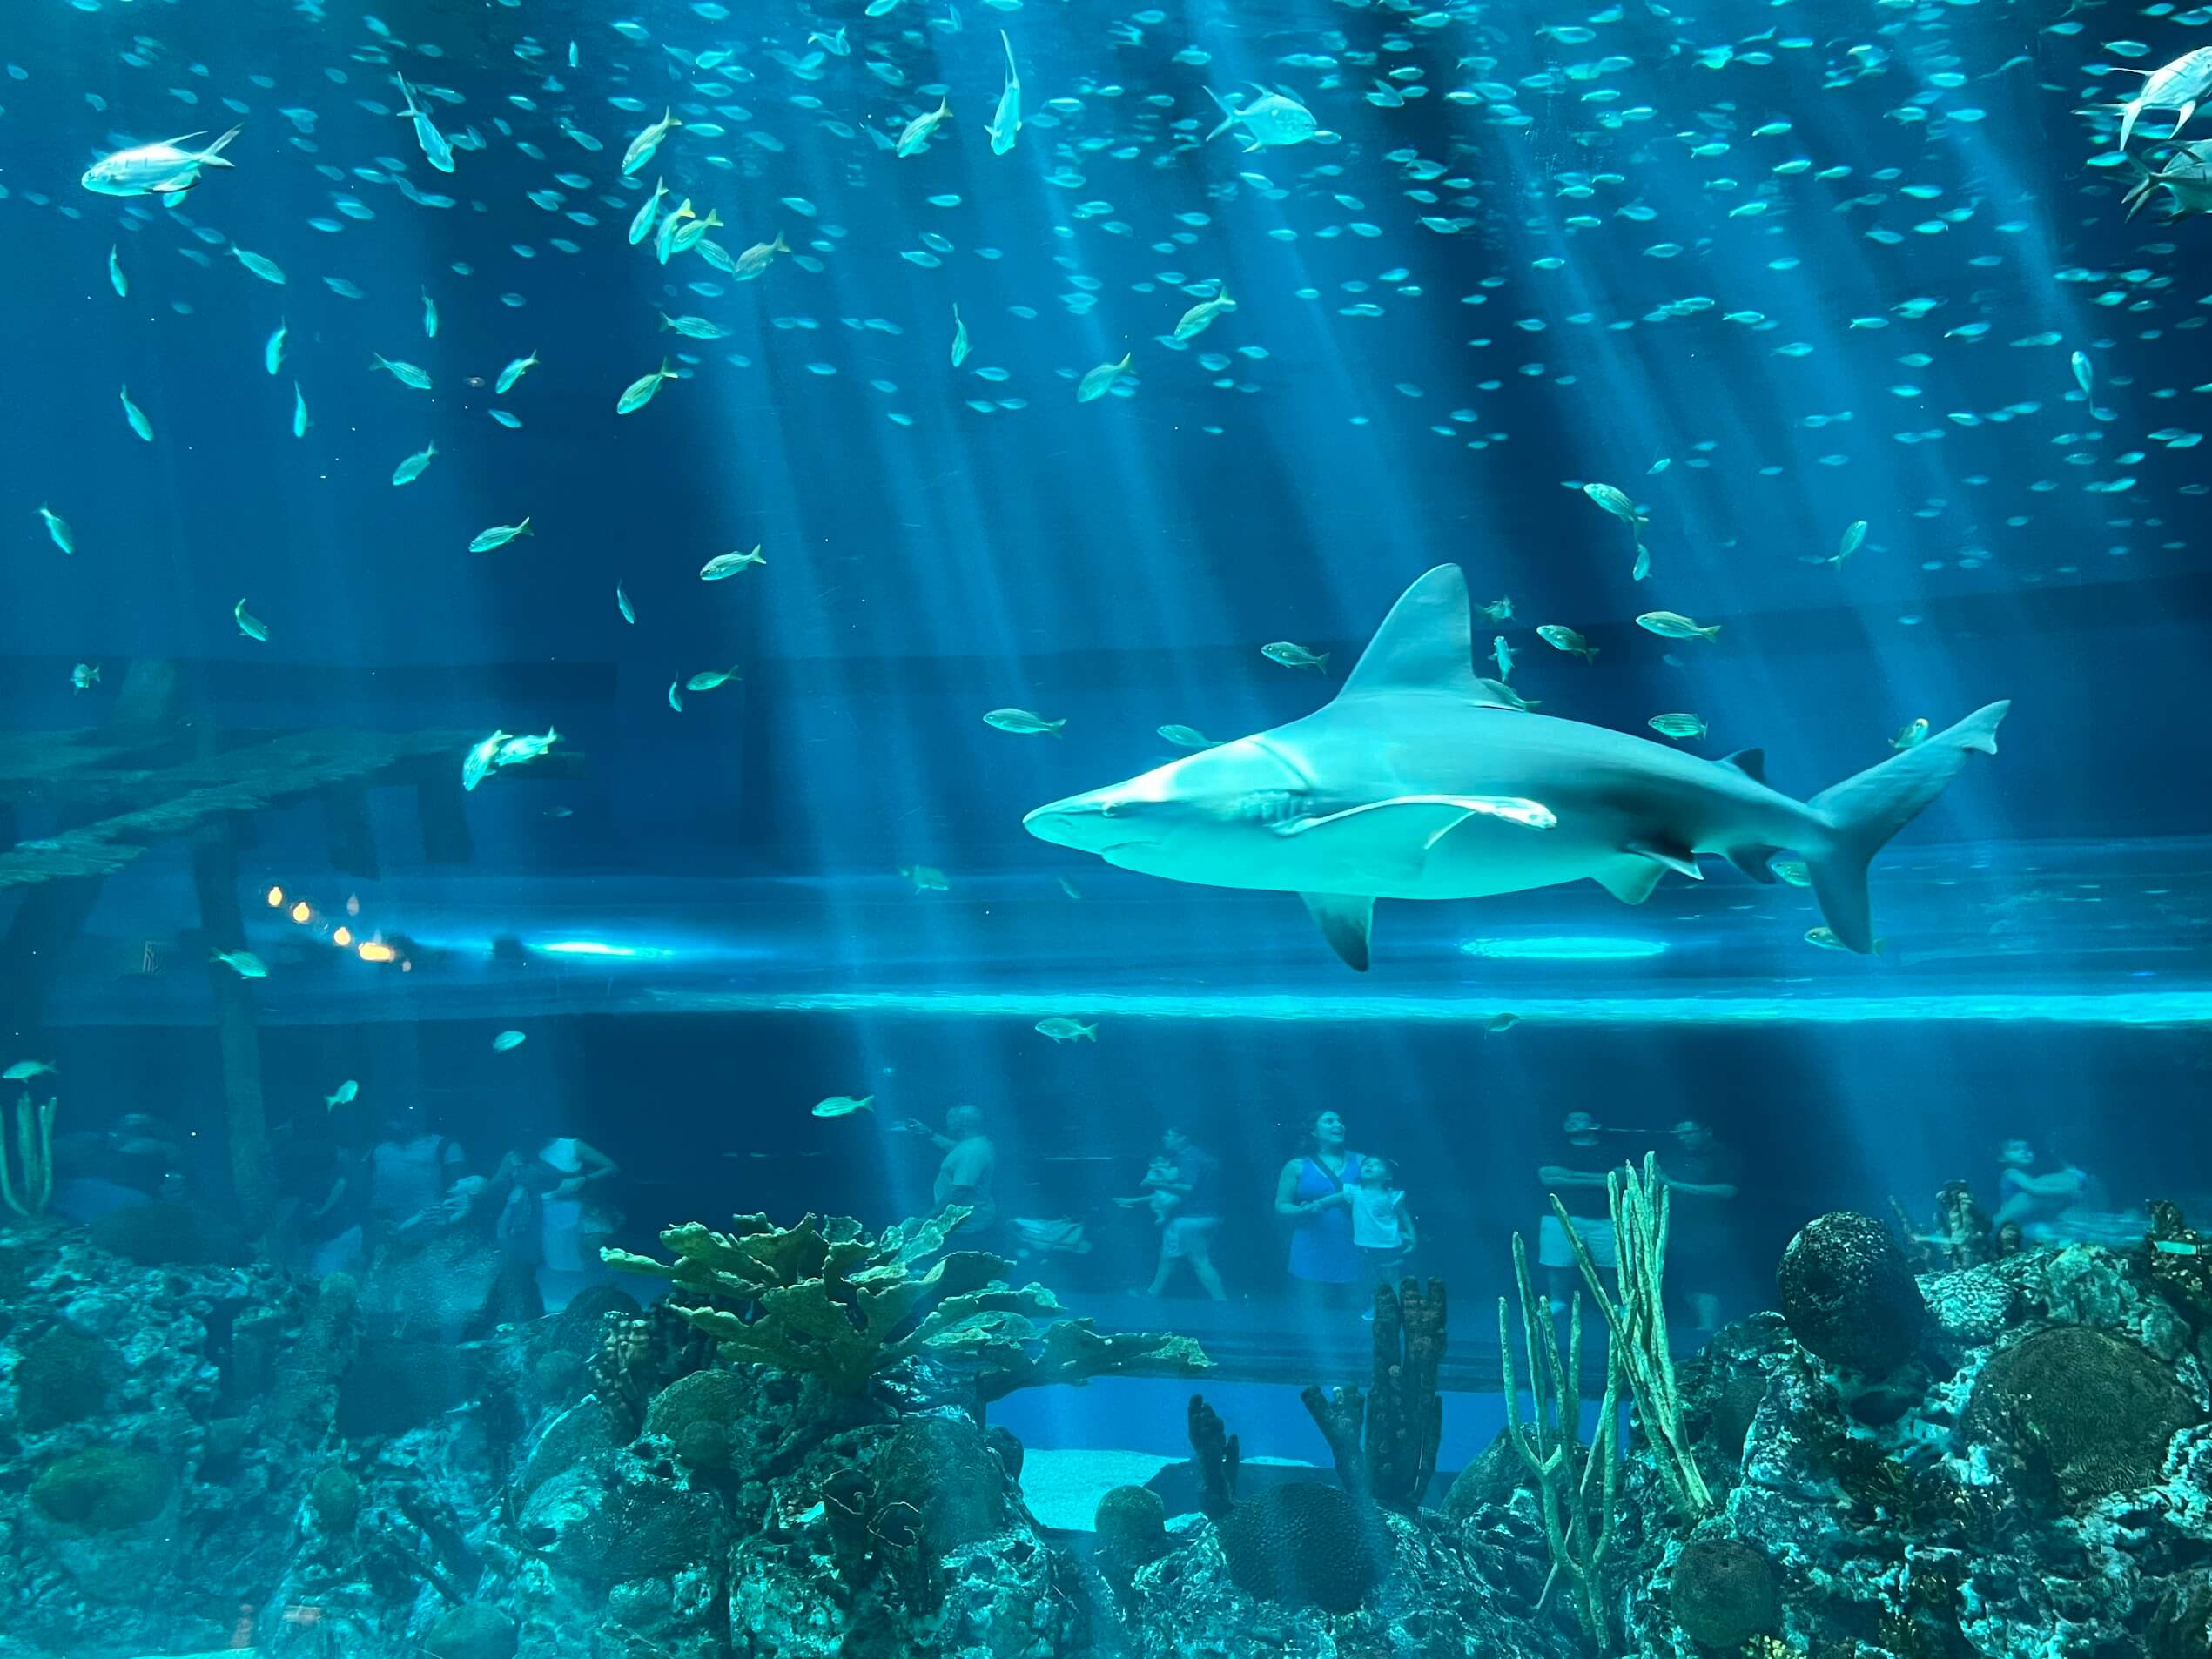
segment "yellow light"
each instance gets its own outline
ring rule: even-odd
[[[309,921],[312,912],[310,906],[304,899],[294,903],[290,912],[291,918],[297,924],[305,924]]]
[[[333,936],[333,943],[342,948],[351,945],[353,941],[353,936],[348,928],[341,924],[334,930]]]
[[[368,962],[390,962],[395,958],[396,953],[393,948],[379,941],[370,940],[361,942],[357,947],[358,954],[362,960]]]
[[[280,908],[285,901],[285,894],[280,886],[272,885],[267,891],[266,897],[267,905],[271,908]]]

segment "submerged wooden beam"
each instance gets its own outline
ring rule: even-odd
[[[461,760],[482,733],[447,730],[400,734],[332,729],[269,735],[239,747],[219,746],[239,734],[212,735],[209,751],[150,769],[118,768],[117,735],[107,733],[51,733],[37,742],[53,743],[42,781],[23,756],[24,737],[0,742],[0,800],[67,799],[93,779],[115,803],[137,803],[73,829],[0,851],[0,890],[57,879],[112,874],[162,841],[196,832],[229,817],[293,803],[335,785],[423,782],[427,793],[435,793],[424,769],[449,761],[452,794],[459,799]],[[577,751],[557,749],[520,769],[520,776],[560,780],[579,776],[585,758]],[[71,767],[71,759],[96,756],[101,763],[87,771]]]
[[[212,959],[206,966],[216,1007],[226,1117],[226,1138],[234,1195],[249,1226],[258,1226],[267,1215],[275,1198],[275,1172],[264,1105],[259,1036],[248,982],[225,964]],[[201,830],[193,840],[192,863],[204,932],[218,949],[243,949],[243,921],[237,896],[238,861],[230,825],[218,824]]]
[[[368,786],[364,780],[354,780],[328,786],[320,793],[332,867],[340,873],[373,881],[380,874],[380,863],[368,800]]]

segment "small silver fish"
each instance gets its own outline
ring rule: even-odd
[[[1262,655],[1279,664],[1294,668],[1313,668],[1326,675],[1329,653],[1314,654],[1302,646],[1289,641],[1277,641],[1262,647]]]
[[[1027,710],[1015,708],[1000,708],[987,712],[984,717],[985,723],[998,729],[1017,734],[1033,735],[1049,734],[1059,735],[1066,723],[1066,719],[1048,720]]]
[[[703,567],[699,574],[702,581],[714,581],[728,579],[749,567],[766,564],[761,546],[756,544],[750,552],[741,553],[734,551],[713,557]]]
[[[1076,395],[1078,402],[1086,403],[1105,396],[1123,375],[1133,371],[1133,353],[1125,353],[1125,357],[1118,362],[1100,364],[1089,371],[1081,378]]]
[[[1557,624],[1540,625],[1536,630],[1538,636],[1560,651],[1577,655],[1585,662],[1593,661],[1597,652],[1596,648],[1590,647],[1583,636],[1572,628]]]
[[[1712,640],[1721,630],[1721,625],[1702,626],[1691,618],[1672,611],[1654,611],[1643,614],[1635,618],[1638,626],[1662,637],[1680,640],[1698,639]]]

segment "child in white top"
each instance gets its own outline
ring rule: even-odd
[[[1383,1159],[1368,1155],[1361,1162],[1357,1184],[1348,1189],[1352,1208],[1354,1242],[1364,1270],[1364,1282],[1370,1292],[1387,1282],[1418,1243],[1414,1220],[1406,1206],[1404,1191],[1396,1185],[1395,1167]],[[1372,1308],[1363,1317],[1372,1320]]]

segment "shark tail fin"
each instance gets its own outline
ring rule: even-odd
[[[1808,806],[1828,824],[1834,839],[1825,854],[1808,859],[1811,884],[1820,910],[1839,943],[1858,954],[1870,954],[1874,948],[1867,883],[1867,870],[1873,856],[1899,830],[1938,796],[1973,753],[1996,754],[1995,732],[2011,706],[2007,701],[1985,706],[1946,729],[1812,797]]]

